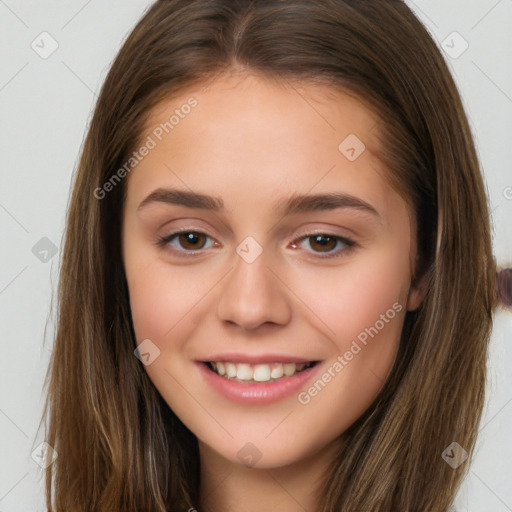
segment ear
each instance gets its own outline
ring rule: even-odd
[[[427,276],[424,272],[422,276],[412,281],[407,300],[406,310],[410,311],[414,311],[418,309],[421,305],[424,299],[426,293],[427,287]]]

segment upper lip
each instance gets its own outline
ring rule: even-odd
[[[290,355],[278,354],[267,354],[255,355],[231,353],[226,353],[224,354],[216,354],[200,360],[202,362],[230,362],[235,363],[258,364],[281,363],[295,363],[297,364],[315,362],[319,359],[309,358],[304,358]]]

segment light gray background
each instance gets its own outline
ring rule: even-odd
[[[44,510],[42,471],[30,455],[43,440],[43,430],[37,431],[43,403],[42,387],[51,349],[54,321],[49,312],[49,305],[56,288],[63,230],[71,180],[96,95],[112,61],[128,33],[151,1],[145,0],[68,0],[56,1],[0,0],[0,44],[2,59],[0,70],[0,219],[2,247],[0,254],[0,303],[2,356],[0,360],[0,512]],[[495,254],[500,265],[511,266],[512,219],[512,59],[512,0],[416,0],[407,2],[425,24],[439,44],[453,54],[445,53],[462,94],[476,140],[488,188],[492,212]],[[457,512],[512,512],[512,443],[508,436],[512,429],[512,314],[500,310],[497,314],[492,340],[488,400],[474,463],[456,500]],[[58,44],[57,50],[45,60],[31,46],[33,41],[48,50],[51,41],[40,34],[46,30]],[[40,242],[46,236],[59,250],[53,257],[47,240]],[[464,47],[464,39],[469,46],[465,52],[457,56]]]

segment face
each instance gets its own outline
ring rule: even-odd
[[[198,438],[200,445],[235,463],[270,468],[300,462],[333,442],[368,408],[382,387],[395,358],[405,313],[418,306],[419,294],[411,285],[411,271],[415,259],[414,220],[403,198],[386,182],[386,170],[378,159],[377,117],[353,97],[320,85],[282,85],[249,74],[225,76],[186,91],[158,106],[152,113],[140,143],[148,148],[129,174],[123,224],[123,256],[135,332],[148,375],[171,409]]]

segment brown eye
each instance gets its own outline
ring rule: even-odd
[[[318,234],[311,234],[303,236],[292,243],[292,247],[296,249],[299,244],[302,249],[318,258],[323,258],[340,257],[346,255],[358,245],[353,240],[340,236],[327,233],[320,233]]]
[[[180,256],[195,256],[204,252],[203,249],[205,250],[213,247],[216,245],[214,240],[208,235],[204,233],[196,231],[182,231],[168,234],[169,235],[157,238],[157,245],[170,251],[173,255]]]
[[[310,241],[310,246],[317,252],[329,252],[336,247],[338,239],[335,237],[330,236],[321,234],[322,235],[317,235],[309,236],[308,238]]]
[[[207,236],[203,233],[189,232],[178,233],[179,244],[185,249],[194,250],[201,249],[204,247]]]

